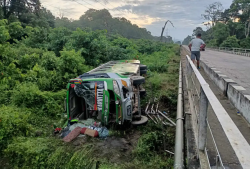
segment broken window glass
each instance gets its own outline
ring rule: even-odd
[[[87,82],[83,82],[82,84],[76,84],[74,88],[75,92],[76,93],[78,97],[80,97],[84,98],[87,105],[87,109],[90,110],[96,110],[101,111],[102,109],[103,92],[104,88],[104,82],[102,81],[91,81]]]

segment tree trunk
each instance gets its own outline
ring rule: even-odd
[[[7,11],[6,4],[6,0],[4,0],[3,3],[3,9],[4,15],[4,19],[6,19]]]
[[[166,24],[162,29],[160,41],[162,42],[163,33],[165,29]]]
[[[250,24],[250,21],[248,21],[248,26],[247,33],[247,37],[249,37]]]
[[[245,34],[246,38],[249,37],[250,26],[250,22],[248,20],[245,24]]]

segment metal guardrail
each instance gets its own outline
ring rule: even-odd
[[[223,52],[234,54],[239,55],[250,57],[250,49],[236,48],[220,47],[211,47],[207,49],[210,49]]]
[[[176,124],[176,128],[175,145],[175,150],[174,167],[176,169],[181,169],[184,167],[183,146],[184,148],[183,140],[184,142],[183,127],[183,100],[182,83],[182,67],[180,62],[179,75],[179,83],[178,96],[177,111]]]
[[[186,77],[187,85],[188,92],[191,97],[191,102],[190,106],[192,115],[192,123],[195,135],[195,138],[198,151],[205,153],[207,162],[210,168],[212,167],[210,163],[210,159],[215,159],[215,167],[224,169],[223,160],[220,155],[218,148],[208,121],[207,116],[208,111],[213,111],[221,125],[223,130],[237,157],[241,165],[245,169],[250,169],[250,157],[249,159],[250,146],[234,123],[220,103],[202,76],[193,63],[187,54],[186,59],[187,59],[186,64],[187,73]],[[208,154],[208,144],[209,144],[210,150],[212,145],[214,151],[210,151]],[[209,138],[210,142],[208,143],[207,140]]]

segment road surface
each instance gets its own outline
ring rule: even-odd
[[[242,86],[248,91],[250,91],[250,57],[249,57],[238,55],[231,54],[222,52],[214,51],[207,49],[205,50],[207,51],[202,51],[201,54],[201,60],[208,62],[209,67],[214,67],[223,74],[234,80],[237,83]],[[187,49],[189,47],[185,46],[186,50]]]

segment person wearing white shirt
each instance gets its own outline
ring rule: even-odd
[[[200,62],[200,55],[201,45],[203,49],[204,47],[205,49],[206,44],[204,42],[201,38],[201,34],[199,32],[194,40],[193,38],[189,44],[189,48],[191,52],[191,59],[193,62],[194,64],[196,59],[197,63],[197,68],[200,69],[199,60]]]

